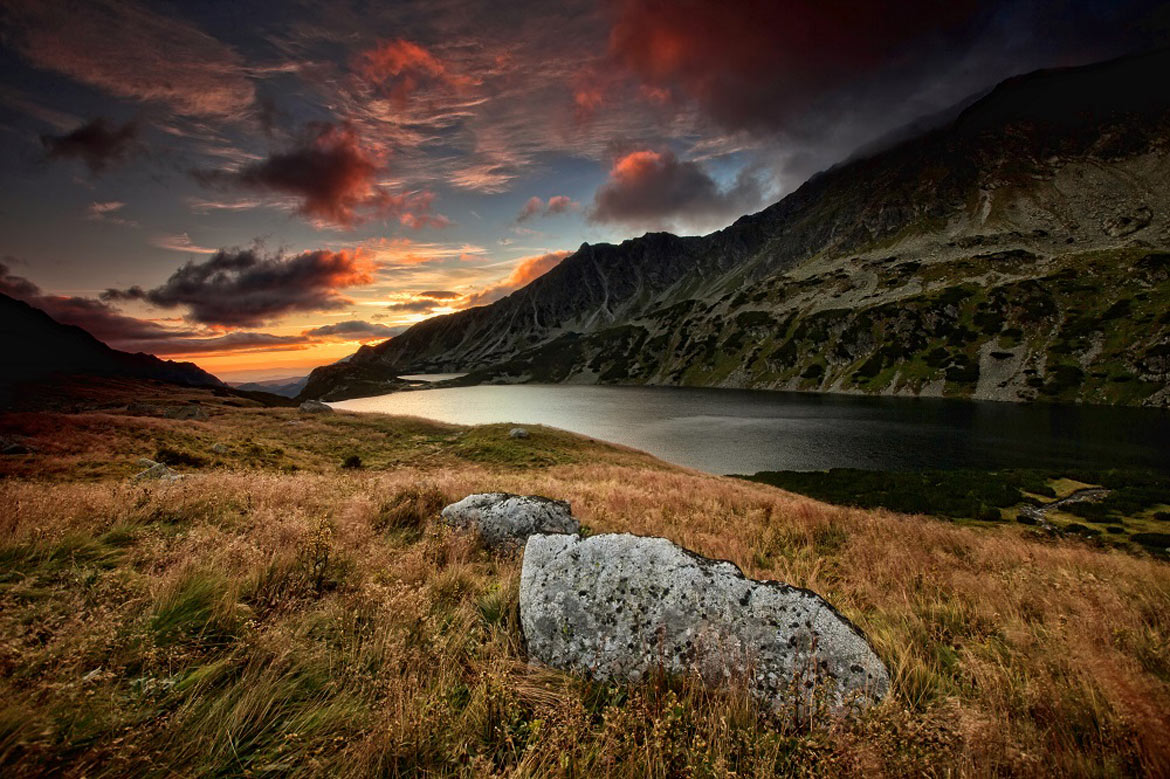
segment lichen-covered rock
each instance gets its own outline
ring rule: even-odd
[[[510,430],[509,437],[513,439],[528,439],[530,436],[529,432],[523,427],[515,427]]]
[[[304,413],[330,413],[334,410],[330,406],[318,400],[309,399],[302,402],[299,407],[299,410]]]
[[[487,547],[519,547],[533,534],[579,533],[580,525],[572,516],[569,503],[540,496],[519,496],[507,493],[480,493],[471,495],[444,508],[441,513],[443,520],[453,527],[476,530]]]
[[[563,535],[534,535],[524,549],[519,599],[521,623],[531,660],[598,679],[637,681],[658,667],[670,673],[697,673],[710,684],[739,680],[761,701],[777,710],[788,707],[805,712],[822,707],[837,713],[881,699],[889,689],[889,673],[859,630],[816,593],[779,583],[747,579],[733,563],[700,557],[664,539],[617,534],[586,538]]]

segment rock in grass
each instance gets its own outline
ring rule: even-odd
[[[579,532],[580,524],[572,517],[569,503],[540,496],[521,496],[505,493],[480,493],[471,495],[444,508],[441,513],[443,520],[452,527],[476,530],[486,546],[512,548],[523,545],[530,535],[540,533],[554,534]]]
[[[204,421],[209,418],[209,414],[202,406],[195,404],[189,404],[189,405],[172,407],[166,410],[165,417],[169,419],[184,420],[193,420]]]
[[[183,476],[164,464],[152,461],[145,458],[140,458],[138,462],[141,465],[146,465],[146,469],[137,474],[133,478],[134,481],[147,481],[154,480],[170,482],[176,481],[181,479]]]
[[[748,580],[733,563],[700,557],[664,539],[612,533],[583,539],[566,535],[533,535],[524,549],[519,600],[521,623],[530,658],[546,665],[603,680],[637,681],[659,668],[669,673],[697,673],[712,685],[740,680],[757,699],[777,710],[843,712],[881,699],[889,689],[889,673],[859,630],[822,598],[810,591],[775,582]]]
[[[298,409],[303,413],[332,413],[333,409],[326,404],[318,400],[311,399],[302,402]]]
[[[513,439],[528,439],[530,436],[529,432],[523,427],[515,427],[510,430],[509,437]]]

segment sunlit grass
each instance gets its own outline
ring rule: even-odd
[[[1170,566],[1145,557],[1028,536],[1019,525],[979,530],[921,517],[834,507],[762,485],[670,468],[641,454],[534,427],[532,449],[507,438],[507,425],[465,431],[422,421],[344,414],[288,425],[292,411],[219,408],[206,423],[124,417],[115,411],[0,417],[2,431],[30,434],[40,454],[3,463],[0,514],[0,772],[6,775],[189,775],[194,774],[632,776],[810,775],[1163,774],[1170,769]],[[596,683],[528,665],[518,623],[518,560],[492,555],[437,521],[443,503],[486,489],[566,498],[589,531],[663,535],[706,555],[736,561],[747,573],[815,589],[866,631],[895,679],[889,700],[865,717],[847,723],[807,722],[764,714],[738,689],[708,690],[685,678],[658,678],[633,686]],[[187,476],[175,484],[130,484],[134,457],[165,447],[209,459],[205,467],[175,466]],[[365,467],[341,469],[342,453],[357,448]]]

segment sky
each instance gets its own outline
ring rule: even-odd
[[[299,376],[427,318],[498,300],[551,269],[583,243],[616,242],[656,230],[701,235],[770,205],[822,169],[899,137],[900,131],[1020,72],[1089,62],[1167,44],[1168,4],[1139,0],[1048,2],[778,0],[412,1],[135,2],[130,0],[0,0],[0,290],[87,330],[116,348],[191,361],[229,381]]]

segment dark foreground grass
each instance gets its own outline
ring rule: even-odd
[[[0,775],[428,776],[1117,775],[1170,772],[1170,565],[1073,541],[1036,538],[1023,526],[1006,522],[995,532],[886,511],[839,508],[760,484],[687,472],[628,450],[534,427],[530,450],[507,437],[507,425],[469,430],[414,420],[345,414],[301,419],[291,411],[217,405],[208,420],[183,422],[129,416],[113,408],[0,416],[0,433],[25,435],[37,453],[0,464]],[[706,555],[733,560],[749,573],[820,591],[865,631],[893,673],[893,693],[865,717],[845,722],[808,721],[763,711],[737,689],[707,690],[686,678],[658,678],[636,685],[596,683],[528,664],[518,623],[518,560],[492,555],[437,521],[443,503],[484,489],[543,494],[569,500],[590,531],[664,535]],[[187,477],[174,484],[130,483],[134,457],[164,448],[208,461],[174,466]],[[341,468],[350,452],[361,456],[362,468]]]

